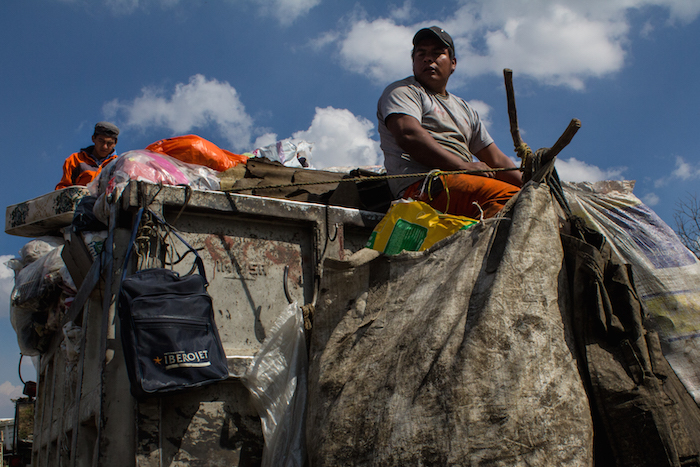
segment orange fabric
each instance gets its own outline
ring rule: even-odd
[[[55,189],[57,190],[71,186],[79,185],[84,186],[91,182],[99,173],[102,168],[118,156],[115,154],[106,158],[101,164],[97,164],[94,158],[84,150],[70,155],[65,161],[63,167],[63,175],[61,181],[56,185]]]
[[[471,203],[477,202],[484,212],[484,218],[492,217],[498,213],[509,199],[519,191],[518,187],[499,180],[480,176],[464,174],[441,175],[442,184],[446,187],[431,199],[427,193],[420,195],[420,191],[423,181],[416,182],[405,190],[403,197],[425,202],[439,211],[450,214],[469,217],[475,219],[480,219],[480,210]]]
[[[195,135],[186,135],[166,139],[155,142],[145,148],[151,151],[169,155],[183,162],[202,165],[221,172],[233,167],[242,162],[247,161],[247,157],[243,155],[239,155],[220,148],[213,143],[205,139]]]

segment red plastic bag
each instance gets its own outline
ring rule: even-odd
[[[188,163],[202,165],[217,171],[222,172],[239,164],[248,160],[247,156],[235,154],[229,151],[220,148],[213,143],[205,139],[195,135],[185,135],[166,139],[155,142],[146,147],[146,149],[155,152],[166,154],[179,160]]]

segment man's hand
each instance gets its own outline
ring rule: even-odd
[[[476,156],[479,160],[486,162],[489,167],[508,168],[515,168],[516,166],[514,162],[509,158],[497,147],[495,143],[493,143],[488,146],[477,153]],[[522,175],[520,171],[512,171],[497,172],[496,179],[521,187],[522,185]]]
[[[488,172],[482,172],[474,173],[473,175],[483,176],[489,178],[496,178],[496,173],[488,170],[492,168],[485,163],[480,161],[475,162],[465,163],[466,167],[462,169],[457,170],[481,171],[486,171]]]

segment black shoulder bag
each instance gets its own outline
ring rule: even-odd
[[[137,214],[124,262],[118,305],[122,342],[132,394],[137,398],[193,388],[224,380],[228,377],[227,359],[215,323],[211,297],[206,290],[208,285],[202,259],[195,250],[164,220],[149,210],[150,217],[174,234],[193,254],[198,274],[191,272],[182,276],[168,268],[152,268],[139,271],[127,277],[126,271],[144,210],[142,207]]]

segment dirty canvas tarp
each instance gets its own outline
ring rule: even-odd
[[[662,352],[658,334],[644,327],[646,313],[632,281],[632,266],[620,262],[614,254],[609,241],[600,233],[586,227],[580,217],[570,225],[570,235],[563,232],[562,236],[573,307],[564,314],[572,317],[572,327],[593,416],[596,466],[635,467],[700,466],[700,410],[669,365]]]
[[[573,357],[573,342],[560,310],[568,310],[568,296],[558,222],[547,187],[530,184],[523,189],[509,218],[491,221],[460,232],[422,253],[405,253],[391,258],[363,249],[347,262],[326,260],[312,335],[306,440],[312,466],[355,465],[592,465],[593,428],[588,400]]]
[[[649,314],[649,324],[659,333],[664,355],[696,402],[700,405],[700,261],[683,245],[670,227],[632,193],[634,181],[604,181],[595,183],[564,183],[564,192],[574,214],[584,219],[588,226],[604,234],[608,240],[612,250],[622,262],[632,264],[635,286]]]

